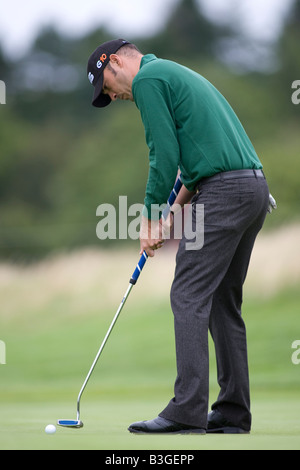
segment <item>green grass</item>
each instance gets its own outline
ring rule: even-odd
[[[81,405],[81,417],[85,425],[83,429],[75,430],[58,428],[55,435],[46,435],[44,429],[47,424],[56,422],[57,418],[75,418],[77,395],[121,299],[118,291],[114,301],[107,301],[99,288],[88,292],[61,290],[43,300],[29,299],[28,290],[16,286],[15,297],[9,287],[2,287],[0,297],[4,310],[1,319],[0,339],[6,343],[7,365],[0,365],[0,449],[102,449],[106,450],[189,449],[300,449],[300,367],[291,362],[291,343],[300,337],[299,316],[300,293],[295,289],[286,290],[271,298],[246,298],[244,302],[244,316],[248,329],[249,358],[252,398],[253,427],[250,435],[236,436],[136,436],[129,433],[126,429],[131,422],[155,417],[166,405],[173,393],[173,385],[176,373],[172,316],[166,295],[155,299],[150,296],[143,302],[134,289],[119,319],[82,398]],[[211,354],[210,402],[214,401],[218,392],[213,346],[210,342]],[[104,301],[99,308],[100,297]]]
[[[130,434],[127,430],[128,425],[133,421],[140,419],[152,418],[162,405],[162,400],[155,400],[144,396],[139,399],[122,399],[122,397],[111,399],[106,395],[99,393],[98,399],[92,398],[88,393],[82,407],[84,425],[82,429],[57,428],[56,435],[47,435],[44,431],[46,424],[53,423],[59,417],[75,418],[74,404],[72,400],[67,402],[60,402],[58,397],[54,397],[43,402],[22,402],[0,406],[1,418],[0,438],[1,444],[1,449],[36,450],[56,449],[69,450],[182,450],[237,450],[241,449],[262,450],[284,450],[299,449],[300,443],[300,434],[299,415],[300,411],[299,398],[296,394],[283,393],[272,396],[255,394],[253,403],[254,427],[251,435],[201,435],[151,436]]]

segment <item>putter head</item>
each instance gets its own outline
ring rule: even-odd
[[[83,422],[79,420],[61,419],[57,421],[57,424],[60,426],[74,428],[79,428],[83,427]]]

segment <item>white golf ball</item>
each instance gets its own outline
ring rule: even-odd
[[[48,434],[54,434],[56,431],[56,427],[54,425],[50,424],[46,426],[45,431]]]

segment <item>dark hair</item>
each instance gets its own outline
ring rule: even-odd
[[[124,55],[132,55],[132,53],[137,53],[135,52],[141,53],[141,52],[135,44],[129,43],[131,44],[126,44],[120,48],[118,50],[116,53],[124,53]]]

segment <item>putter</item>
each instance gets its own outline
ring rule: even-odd
[[[117,311],[107,332],[100,347],[92,365],[78,395],[77,402],[77,415],[76,420],[68,419],[61,419],[57,420],[57,424],[60,426],[72,428],[79,428],[83,427],[83,423],[80,419],[80,402],[83,393],[101,354],[113,328],[130,293],[132,288],[136,283],[148,258],[147,254],[144,250],[129,282],[129,285]],[[162,217],[166,220],[168,216],[182,185],[181,175],[179,175],[167,202],[166,206],[162,213]]]

